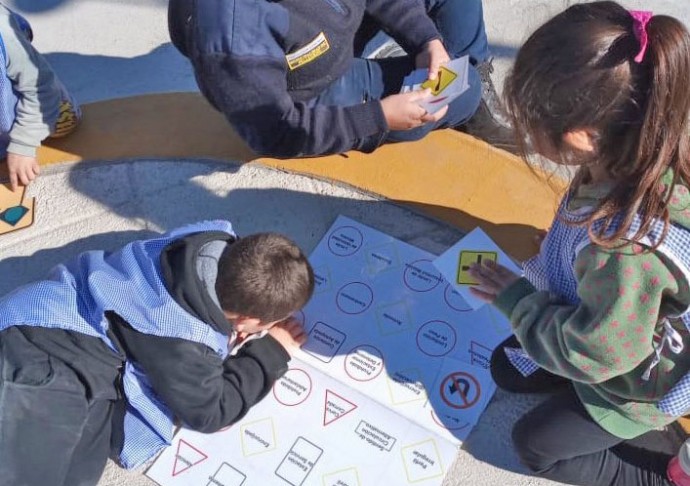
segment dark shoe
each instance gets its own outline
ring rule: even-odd
[[[514,153],[519,153],[514,131],[509,121],[490,76],[493,71],[492,58],[476,66],[481,78],[482,97],[478,109],[469,121],[459,129],[496,147]]]

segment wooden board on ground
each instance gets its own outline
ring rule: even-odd
[[[26,198],[26,187],[19,188],[16,192],[12,192],[9,184],[0,184],[0,235],[20,230],[29,227],[33,224],[35,217],[35,198]]]

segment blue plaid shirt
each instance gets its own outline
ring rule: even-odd
[[[214,221],[189,225],[153,239],[132,242],[116,252],[91,251],[81,254],[68,264],[56,266],[47,279],[21,287],[0,300],[0,331],[16,324],[69,330],[100,338],[114,350],[114,346],[106,334],[108,323],[104,312],[113,310],[139,332],[155,336],[179,338],[203,344],[214,350],[222,358],[227,357],[227,336],[188,313],[171,298],[162,279],[159,259],[161,251],[172,242],[188,234],[210,231],[222,231],[234,236],[231,224],[225,221]],[[123,387],[127,402],[127,410],[124,421],[124,443],[120,458],[121,464],[127,468],[137,467],[171,442],[173,431],[173,416],[167,406],[158,399],[145,374],[133,362],[126,362],[123,376]]]

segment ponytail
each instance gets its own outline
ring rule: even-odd
[[[585,128],[593,130],[597,149],[591,161],[608,174],[615,184],[611,192],[601,200],[591,213],[574,223],[587,226],[592,242],[604,247],[618,247],[627,236],[636,214],[641,217],[641,226],[631,239],[638,241],[648,234],[655,221],[664,221],[666,235],[670,221],[669,204],[673,187],[660,189],[662,179],[669,169],[673,172],[673,183],[690,184],[690,153],[688,117],[690,113],[690,35],[682,23],[672,17],[657,15],[651,17],[645,26],[625,8],[612,0],[573,5],[538,28],[520,49],[505,85],[506,102],[519,138],[530,139],[539,148],[557,149],[564,158],[571,154],[563,142],[564,135],[570,131]],[[582,171],[571,183],[571,191],[575,192],[584,179]],[[647,37],[646,43],[638,31],[643,25]]]
[[[690,36],[682,23],[670,16],[652,16],[647,26],[648,43],[646,51],[639,63],[634,61],[631,65],[632,82],[640,112],[639,139],[631,160],[623,161],[623,167],[616,165],[614,173],[624,180],[615,189],[586,220],[593,241],[602,246],[613,246],[625,236],[636,213],[641,216],[641,225],[631,240],[638,241],[648,234],[655,220],[664,221],[664,230],[660,238],[653,242],[653,247],[658,246],[667,232],[670,222],[669,207],[673,185],[679,182],[690,183],[690,147],[688,140],[690,105]],[[673,172],[673,183],[667,188],[661,187],[661,179],[670,168]],[[605,228],[611,226],[617,214],[622,215],[622,223],[615,230],[605,234]],[[603,224],[598,231],[593,231],[593,222],[603,218]],[[637,51],[633,50],[629,54],[633,59]]]

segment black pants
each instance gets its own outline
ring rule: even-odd
[[[495,349],[491,361],[491,373],[498,386],[508,391],[519,393],[552,393],[551,397],[519,419],[513,428],[512,439],[519,458],[531,471],[542,477],[568,484],[587,486],[671,486],[664,473],[671,455],[642,448],[608,433],[592,420],[568,381],[542,370],[524,378],[508,361],[503,347],[519,347],[517,340],[511,337]]]
[[[19,328],[11,328],[0,333],[0,485],[23,486],[96,486],[110,454],[111,427],[114,400],[96,398],[102,392],[86,384],[85,379],[77,374],[79,363],[68,363],[48,353],[30,341]],[[117,370],[113,365],[112,370],[113,378]],[[83,361],[87,358],[77,357]]]

